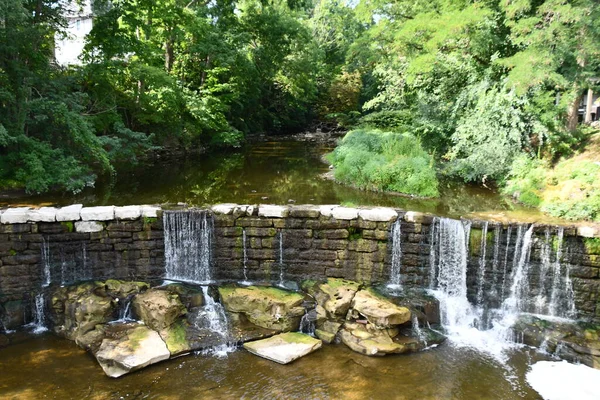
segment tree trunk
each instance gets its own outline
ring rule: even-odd
[[[578,124],[578,113],[579,105],[581,102],[583,96],[576,88],[575,93],[574,91],[575,96],[570,106],[568,111],[567,122],[567,128],[570,132],[574,132],[577,128]]]
[[[588,89],[585,113],[585,123],[591,123],[592,121],[592,116],[593,96],[593,91],[592,89]]]
[[[210,55],[206,56],[205,67],[202,72],[201,78],[200,87],[203,87],[206,79],[207,71],[210,67],[211,63]]]
[[[168,73],[170,73],[172,69],[173,65],[174,57],[174,42],[173,35],[171,34],[168,39],[165,43],[165,68]]]

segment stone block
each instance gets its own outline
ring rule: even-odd
[[[319,210],[322,216],[327,217],[331,217],[332,215],[332,210],[336,207],[338,207],[338,205],[321,205],[320,207],[319,205]]]
[[[85,207],[81,209],[80,213],[82,221],[107,221],[115,219],[115,206],[99,206],[97,207]]]
[[[375,230],[363,230],[362,235],[363,239],[369,239],[380,240],[380,241],[384,240],[388,240],[389,236],[389,232],[387,231],[377,229]]]
[[[259,205],[258,212],[259,217],[278,218],[286,218],[289,214],[289,209],[287,206],[269,205]]]
[[[342,207],[334,207],[331,213],[331,216],[336,219],[345,220],[352,220],[358,218],[358,209],[354,208]]]
[[[60,222],[69,221],[77,221],[81,219],[80,213],[83,207],[82,203],[60,208],[56,213],[56,221]]]
[[[99,232],[103,230],[104,229],[104,225],[98,222],[94,221],[78,221],[74,223],[75,229],[76,232],[86,233]]]
[[[29,212],[29,221],[34,222],[56,222],[56,214],[59,209],[52,207],[40,207],[42,208],[31,210]]]
[[[315,231],[315,236],[318,236],[318,238],[325,239],[346,239],[349,237],[349,233],[347,229],[330,229],[332,230],[327,230]]]
[[[581,226],[577,227],[577,235],[583,237],[591,238],[596,237],[600,237],[600,231],[597,227],[591,226]]]
[[[141,206],[125,206],[121,207],[114,207],[114,215],[116,219],[125,220],[132,220],[140,218],[142,210]]]
[[[299,218],[318,218],[320,215],[320,209],[318,206],[301,205],[297,206],[290,207],[289,215],[290,217]]]
[[[11,208],[4,211],[0,217],[1,224],[20,224],[28,222],[29,214],[29,207],[20,207],[16,208]]]
[[[404,216],[404,220],[408,222],[429,224],[433,221],[433,217],[429,215],[420,212],[408,211]]]
[[[236,226],[247,227],[261,228],[268,227],[273,227],[273,221],[269,219],[265,218],[249,217],[241,217],[236,220]]]
[[[160,210],[161,212],[161,207],[149,205],[142,205],[141,208],[141,216],[145,218],[158,218],[158,214]]]
[[[212,206],[211,210],[216,214],[228,215],[233,213],[234,208],[238,207],[238,205],[234,203],[222,203],[224,204],[219,204]]]
[[[378,245],[377,241],[361,239],[349,242],[348,249],[352,251],[363,252],[374,252],[378,250]]]
[[[362,219],[366,221],[383,222],[387,222],[395,220],[399,217],[396,211],[390,208],[377,207],[375,208],[367,209],[363,209],[359,210],[359,215]]]

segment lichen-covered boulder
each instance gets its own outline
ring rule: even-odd
[[[112,319],[116,308],[114,300],[110,297],[102,296],[97,293],[99,288],[103,287],[103,283],[99,282],[88,282],[83,284],[59,288],[52,293],[50,316],[53,323],[55,332],[67,338],[83,344],[90,341],[82,338],[97,327],[107,323]]]
[[[351,305],[352,300],[357,292],[360,288],[360,284],[352,281],[336,278],[328,278],[326,282],[322,283],[315,283],[308,286],[305,285],[309,293],[314,297],[317,302],[317,313],[322,316],[327,319],[344,318]],[[323,316],[323,310],[326,314]]]
[[[281,364],[287,364],[316,350],[322,346],[321,340],[316,339],[308,335],[297,332],[287,332],[265,339],[246,343],[242,346],[251,353]]]
[[[379,327],[390,327],[403,324],[411,320],[411,313],[408,308],[395,305],[390,301],[370,290],[361,290],[357,292],[352,301],[351,306],[353,310],[363,316],[372,324]]]
[[[136,295],[133,300],[134,310],[141,320],[149,327],[157,331],[160,331],[170,326],[180,317],[186,314],[187,310],[181,302],[177,294],[165,290],[155,289],[151,289],[143,293]]]
[[[105,288],[107,294],[113,297],[117,297],[122,299],[130,296],[134,294],[140,293],[148,289],[150,286],[147,282],[125,281],[112,279],[108,279],[104,284]]]
[[[165,343],[157,332],[152,330],[145,326],[136,324],[128,324],[123,330],[113,337],[108,337],[103,340],[101,346],[95,354],[97,360],[106,374],[110,377],[116,378],[128,373],[147,366],[170,358],[170,353]]]
[[[347,345],[350,349],[359,353],[371,356],[381,356],[394,353],[403,353],[410,350],[404,344],[396,343],[393,339],[397,334],[397,330],[391,329],[378,329],[369,324],[362,324],[350,322],[346,322],[340,332],[340,336],[343,343]]]
[[[194,308],[203,306],[205,304],[204,297],[202,290],[198,287],[185,284],[181,283],[175,283],[167,285],[164,289],[172,293],[176,293],[179,297],[181,301],[188,310]]]
[[[306,312],[302,305],[304,298],[301,294],[271,287],[264,287],[250,286],[248,287],[219,287],[220,300],[227,311],[235,313],[243,313],[250,322],[261,327],[282,332],[298,330],[301,317]]]
[[[180,320],[158,332],[165,343],[172,357],[175,356],[190,352],[194,349],[187,337],[187,333],[189,326],[186,321]]]

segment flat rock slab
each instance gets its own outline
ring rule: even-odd
[[[411,320],[411,313],[409,309],[405,307],[401,307],[394,304],[388,300],[368,290],[361,290],[357,292],[352,301],[352,308],[367,318],[369,322],[377,326],[386,327],[403,324]]]
[[[281,364],[287,364],[295,360],[313,352],[322,346],[322,341],[305,334],[296,332],[289,332],[274,336],[270,338],[246,343],[242,346],[251,353]]]
[[[104,339],[98,351],[95,355],[97,360],[106,374],[110,377],[116,378],[128,373],[170,358],[170,353],[165,343],[157,332],[152,330],[145,326],[135,326],[128,330],[118,338],[110,338]]]

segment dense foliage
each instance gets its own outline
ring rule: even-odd
[[[523,203],[536,207],[554,216],[574,220],[580,220],[585,219],[600,222],[600,167],[597,163],[586,160],[568,160],[562,161],[552,168],[545,165],[541,161],[520,156],[515,161],[504,190],[506,194],[513,196]]]
[[[341,141],[329,158],[335,168],[335,179],[343,183],[354,185],[362,189],[390,191],[426,197],[436,197],[438,193],[438,184],[432,158],[423,149],[418,139],[409,134],[359,129],[349,132]]]
[[[365,134],[375,128],[414,136],[438,163],[439,171],[462,181],[500,184],[530,168],[520,159],[549,166],[574,150],[585,135],[578,124],[578,106],[586,89],[600,89],[600,6],[596,0],[364,0],[215,0],[204,2],[192,0],[94,0],[94,28],[87,38],[81,66],[59,67],[53,60],[54,41],[66,32],[65,8],[81,6],[84,0],[2,0],[0,8],[0,187],[23,186],[34,193],[55,189],[76,191],[93,184],[99,174],[111,175],[120,161],[131,163],[150,150],[167,147],[191,149],[209,146],[239,146],[246,134],[292,132],[310,128],[317,121],[326,127],[357,128]],[[387,177],[379,176],[380,187],[399,190]],[[370,186],[373,182],[351,181],[357,186]],[[431,169],[429,161],[422,165],[424,172]]]

